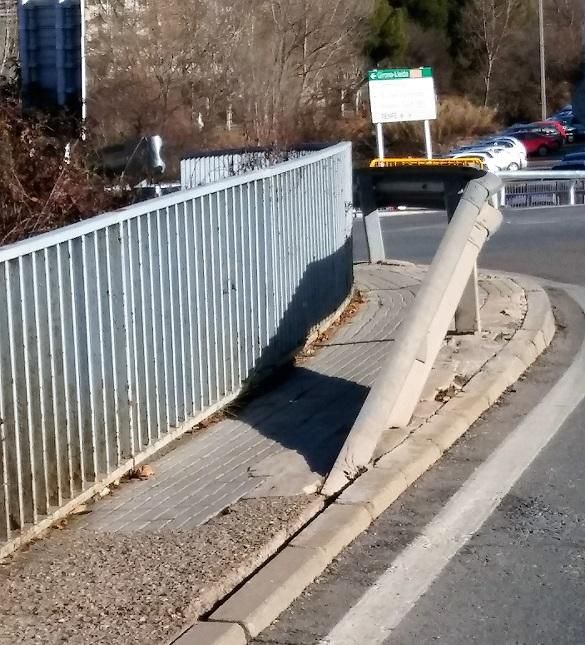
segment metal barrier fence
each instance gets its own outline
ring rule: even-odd
[[[60,518],[234,396],[253,376],[281,361],[302,343],[311,329],[339,307],[350,293],[352,280],[351,229],[351,144],[340,144],[301,159],[201,188],[179,192],[76,224],[0,249],[0,558]]]
[[[181,185],[183,189],[187,189],[205,185],[231,177],[245,174],[253,171],[271,167],[276,164],[303,157],[308,154],[325,148],[325,144],[305,144],[296,148],[288,149],[280,149],[264,147],[255,147],[216,151],[194,152],[184,156],[180,163]]]
[[[498,173],[504,184],[497,197],[499,207],[516,208],[527,208],[569,206],[581,205],[585,203],[585,172],[581,171],[536,171],[506,172]]]

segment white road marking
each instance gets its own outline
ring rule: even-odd
[[[583,345],[569,368],[545,398],[520,424],[464,484],[435,518],[423,531],[395,560],[390,567],[360,599],[322,641],[321,645],[354,645],[358,643],[376,645],[390,639],[392,633],[455,555],[481,527],[524,472],[558,431],[585,395],[585,345]],[[585,288],[566,285],[566,289],[585,311]],[[551,286],[561,286],[550,282]]]

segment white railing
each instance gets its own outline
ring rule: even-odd
[[[182,158],[180,166],[181,186],[186,189],[202,186],[231,177],[238,176],[257,170],[268,168],[276,164],[300,158],[306,155],[324,148],[323,144],[306,144],[297,148],[282,149],[276,148],[246,148],[227,150],[194,152],[186,155]]]
[[[570,206],[581,205],[585,203],[585,171],[553,171],[536,170],[532,171],[504,172],[497,174],[503,180],[503,185],[497,196],[498,205],[503,208],[528,208]]]
[[[71,510],[232,398],[251,378],[281,361],[303,342],[311,328],[337,309],[350,292],[352,280],[351,231],[351,144],[340,144],[300,159],[197,189],[179,192],[94,218],[0,249],[0,558]]]

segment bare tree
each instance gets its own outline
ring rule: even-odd
[[[513,27],[524,4],[523,0],[469,0],[464,19],[464,28],[471,48],[475,49],[482,66],[482,72],[484,87],[484,106],[488,105],[490,101],[490,95],[494,70],[502,55]]]

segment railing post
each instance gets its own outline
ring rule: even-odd
[[[385,252],[381,227],[379,212],[376,210],[363,217],[365,231],[367,243],[369,263],[372,264],[382,262],[385,260]]]
[[[360,178],[360,204],[363,216],[364,228],[367,242],[369,263],[377,263],[385,260],[385,252],[379,214],[375,201],[373,184],[370,175],[362,175]]]
[[[575,179],[570,181],[569,194],[569,205],[573,206],[576,204],[575,193],[576,187],[576,183]]]

